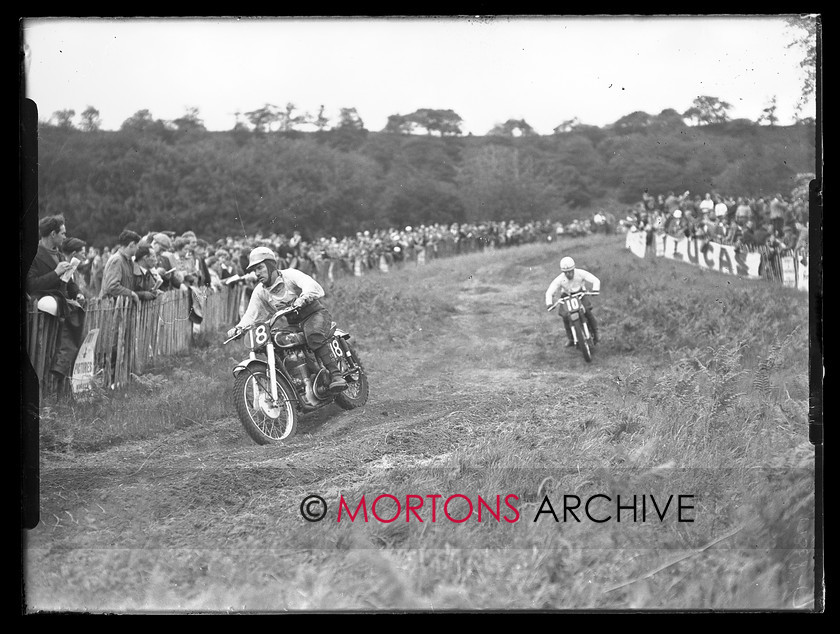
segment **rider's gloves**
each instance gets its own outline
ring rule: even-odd
[[[229,338],[237,336],[241,334],[242,330],[242,329],[237,326],[238,327],[234,327],[227,331],[227,337]]]

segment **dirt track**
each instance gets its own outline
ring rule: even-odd
[[[442,328],[435,335],[422,338],[415,350],[371,351],[360,342],[371,383],[371,396],[365,408],[347,413],[334,405],[301,418],[298,435],[282,446],[258,447],[247,438],[231,410],[231,417],[172,433],[163,438],[118,447],[69,460],[53,454],[41,464],[41,525],[31,533],[30,547],[56,540],[72,545],[78,537],[91,545],[99,543],[99,529],[137,546],[137,536],[122,534],[118,526],[167,515],[167,510],[200,506],[208,512],[206,538],[225,534],[240,521],[226,506],[231,503],[254,506],[273,484],[271,507],[284,508],[283,499],[299,500],[302,494],[330,483],[345,485],[363,477],[389,454],[430,459],[469,439],[459,437],[452,420],[473,402],[507,404],[512,397],[555,385],[559,379],[577,381],[581,375],[603,372],[604,359],[588,367],[574,350],[546,350],[535,341],[546,336],[540,326],[554,327],[547,344],[559,343],[558,322],[553,313],[513,330],[511,315],[525,304],[539,308],[545,280],[537,273],[524,289],[490,281],[496,271],[477,270],[475,276],[459,285],[459,295],[452,299],[458,311],[441,319]],[[195,526],[180,526],[175,517],[167,528],[167,537],[180,544],[195,541]],[[511,367],[508,352],[521,346],[528,364]],[[545,358],[554,352],[568,367],[566,371],[545,366]],[[85,525],[83,518],[96,519],[96,529]],[[258,500],[242,499],[242,492],[251,492]],[[288,504],[289,513],[298,513],[296,503]],[[495,360],[501,367],[485,362]],[[102,527],[116,521],[117,526]]]

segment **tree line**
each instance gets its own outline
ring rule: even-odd
[[[392,115],[383,131],[368,131],[355,108],[342,108],[339,119],[332,127],[322,110],[314,117],[298,114],[292,103],[283,109],[269,105],[249,113],[228,132],[207,131],[196,108],[174,121],[155,120],[148,110],[140,110],[115,131],[99,130],[97,112],[91,107],[82,114],[80,126],[73,125],[71,111],[63,111],[38,125],[38,214],[64,213],[70,232],[92,244],[110,244],[122,229],[196,231],[207,237],[300,232],[309,237],[352,235],[361,230],[410,224],[548,219],[568,222],[587,208],[636,203],[642,191],[716,191],[755,196],[790,190],[798,173],[815,171],[815,125],[807,118],[789,126],[778,126],[773,102],[757,121],[728,119],[730,105],[714,97],[699,97],[685,113],[669,109],[655,115],[636,111],[604,127],[586,125],[575,119],[560,123],[551,135],[539,135],[523,120],[509,120],[480,137],[460,133],[461,118],[453,110],[424,108],[406,115]]]

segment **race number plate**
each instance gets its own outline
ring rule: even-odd
[[[334,338],[330,343],[333,354],[336,359],[341,359],[344,355],[342,349],[338,340]]]
[[[267,343],[269,334],[266,325],[260,324],[259,326],[249,331],[250,342],[250,348],[255,349],[262,347]]]

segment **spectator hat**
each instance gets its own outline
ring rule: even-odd
[[[166,249],[171,249],[171,240],[166,234],[162,233],[158,233],[153,236],[153,241],[158,243]]]
[[[138,262],[153,252],[152,251],[149,245],[143,245],[139,246],[134,256],[134,261]]]
[[[82,240],[74,237],[71,237],[64,240],[61,248],[62,252],[67,254],[75,252],[86,247],[86,243]]]

